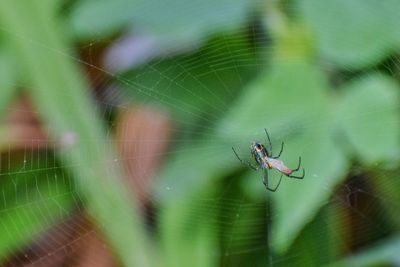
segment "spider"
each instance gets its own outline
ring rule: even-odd
[[[301,157],[299,157],[299,161],[298,165],[296,169],[291,169],[284,165],[284,163],[278,159],[283,151],[284,144],[282,141],[281,150],[277,156],[272,156],[272,144],[268,133],[266,129],[264,129],[268,139],[269,147],[269,151],[263,144],[256,142],[252,142],[250,146],[251,153],[258,166],[255,166],[248,161],[245,161],[240,158],[233,147],[231,148],[240,162],[248,166],[254,170],[262,169],[264,170],[263,183],[267,190],[275,192],[281,183],[282,177],[284,175],[290,178],[303,179],[305,175],[305,171],[303,167],[303,172],[301,176],[296,176],[292,174],[300,169],[301,161]],[[279,181],[276,187],[272,188],[268,186],[268,169],[274,169],[281,173]]]

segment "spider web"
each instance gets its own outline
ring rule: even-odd
[[[214,161],[217,154],[235,162],[230,146],[238,147],[238,153],[245,160],[250,159],[247,147],[250,141],[257,140],[264,142],[263,129],[277,125],[261,125],[257,128],[247,129],[248,140],[243,138],[239,132],[232,132],[230,140],[224,143],[215,131],[224,115],[229,113],[246,87],[268,67],[267,56],[262,50],[272,45],[260,31],[260,21],[251,21],[232,34],[220,33],[218,37],[203,40],[202,46],[186,50],[172,45],[166,53],[151,47],[151,40],[136,40],[130,43],[133,33],[125,32],[122,39],[109,41],[99,38],[78,47],[83,56],[78,56],[73,52],[64,55],[81,66],[83,75],[95,85],[93,97],[107,128],[107,140],[100,140],[99,145],[112,142],[117,124],[115,118],[118,112],[128,111],[134,106],[149,106],[169,117],[173,124],[169,140],[170,146],[159,154],[166,164],[173,158],[181,159],[178,165],[187,166],[193,162],[178,157],[180,153],[201,154]],[[397,221],[394,213],[399,207],[398,202],[379,193],[396,185],[392,178],[398,174],[380,162],[369,168],[361,166],[356,157],[344,175],[345,180],[332,189],[329,182],[318,188],[328,196],[317,213],[298,235],[288,252],[281,255],[271,253],[271,238],[275,234],[271,225],[282,215],[281,211],[273,208],[270,197],[272,193],[264,190],[261,180],[262,174],[240,169],[240,163],[213,182],[213,192],[203,194],[192,201],[178,203],[189,219],[186,227],[195,229],[199,222],[206,223],[204,235],[211,240],[218,239],[220,243],[210,257],[223,266],[242,266],[249,262],[255,266],[292,265],[299,262],[308,263],[309,257],[329,248],[327,237],[337,240],[337,260],[394,234],[391,220]],[[1,231],[7,232],[5,221],[9,218],[16,228],[8,234],[20,239],[32,231],[32,224],[39,223],[41,231],[32,236],[32,241],[12,251],[3,262],[3,266],[111,266],[110,248],[99,232],[108,225],[95,226],[87,219],[82,197],[62,158],[54,154],[60,147],[60,142],[46,139],[30,139],[24,140],[24,147],[16,151],[11,146],[1,152],[1,177],[4,182],[0,198],[0,214],[12,214],[1,220],[3,227]],[[140,209],[146,212],[149,233],[157,235],[163,230],[158,224],[162,218],[164,194],[148,193],[139,200]],[[177,192],[176,184],[162,181],[162,167],[142,171],[144,176],[153,179],[154,192]],[[285,125],[285,130],[272,136],[274,148],[279,148],[280,142],[297,133],[297,124]],[[160,140],[152,138],[123,140],[139,151],[160,144]],[[280,107],[272,115],[261,109],[255,121],[270,116],[278,117],[290,107],[283,98]],[[284,178],[276,194],[288,194],[290,188],[304,181]],[[136,58],[128,53],[132,46],[157,55],[153,58]],[[362,74],[353,71],[335,73],[332,85],[339,80],[341,84],[349,78]],[[286,145],[283,154],[282,160],[297,160],[296,146]],[[312,132],[321,127],[321,122],[312,118],[303,125],[303,130]],[[143,158],[138,154],[131,158],[118,157],[113,160],[122,166],[131,161],[141,163]],[[392,70],[398,63],[398,58],[391,58],[375,69],[381,71],[386,68]],[[306,166],[306,180],[325,179]],[[345,119],[355,123],[367,114],[345,114]],[[184,235],[189,230],[177,223],[172,235]],[[144,129],[151,119],[138,121],[136,127]],[[315,149],[314,142],[302,143],[308,152]],[[75,140],[73,134],[65,136],[66,146]],[[216,143],[212,146],[198,146],[199,140]],[[32,206],[32,214],[18,214],[18,209],[27,213],[26,206]],[[387,122],[376,121],[375,127],[387,127]],[[276,174],[270,173],[271,184],[278,181]],[[32,45],[48,46],[39,40],[33,40]],[[185,180],[188,173],[179,173],[178,179]],[[327,263],[323,258],[333,256],[321,253],[321,262]],[[55,53],[65,53],[53,47],[47,47]],[[29,109],[23,111],[37,116],[36,111]],[[7,112],[22,111],[17,108],[10,107]],[[143,180],[139,180],[139,186],[148,187]],[[117,62],[125,57],[132,62]],[[369,112],[379,114],[383,110],[377,109]],[[136,47],[140,41],[144,42],[144,47]],[[300,191],[297,200],[303,201]],[[126,124],[121,131],[129,131]],[[191,171],[196,173],[196,166],[192,166]],[[53,200],[54,206],[49,205],[49,199]],[[105,62],[98,63],[100,56]],[[397,119],[388,122],[396,124]],[[381,136],[376,136],[377,143]]]

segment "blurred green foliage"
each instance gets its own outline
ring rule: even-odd
[[[317,48],[323,56],[332,61],[333,64],[341,68],[354,69],[360,69],[373,66],[382,61],[398,49],[400,41],[400,36],[397,26],[400,21],[399,13],[400,9],[398,1],[394,0],[377,1],[371,0],[364,1],[358,0],[354,1],[340,0],[329,1],[309,0],[298,0],[298,10],[304,20],[307,21],[315,34]]]
[[[140,67],[124,74],[123,79],[129,81],[128,93],[142,102],[150,104],[162,104],[170,111],[183,130],[194,134],[203,132],[209,128],[202,125],[216,124],[223,113],[235,98],[243,85],[256,76],[261,61],[257,61],[257,55],[252,47],[243,40],[243,33],[214,38],[201,49],[195,53],[176,57]],[[232,64],[240,64],[238,68],[232,68]],[[241,51],[241,53],[233,53],[230,51]],[[220,85],[223,80],[223,86]]]
[[[84,204],[106,234],[124,264],[142,266],[152,257],[156,266],[243,266],[250,262],[254,266],[265,266],[266,262],[287,266],[335,264],[342,266],[366,266],[395,263],[398,240],[399,220],[394,211],[399,208],[399,193],[393,189],[398,173],[400,121],[398,110],[400,88],[395,53],[400,47],[400,32],[397,28],[400,8],[398,1],[348,1],[344,0],[248,1],[172,1],[85,0],[75,1],[67,12],[57,11],[60,6],[48,1],[37,1],[24,5],[18,2],[0,4],[2,34],[0,40],[4,45],[0,66],[8,70],[0,74],[0,109],[5,109],[19,81],[26,85],[44,121],[50,125],[52,134],[58,140],[66,133],[73,132],[80,143],[67,152],[60,152],[58,156],[66,159],[79,192],[84,198]],[[172,114],[179,128],[173,152],[162,169],[154,195],[157,206],[157,243],[149,249],[147,235],[136,213],[125,212],[133,210],[123,187],[118,181],[119,171],[106,169],[110,147],[100,152],[94,140],[104,140],[105,135],[86,90],[86,85],[73,62],[70,50],[71,41],[80,42],[106,39],[113,43],[113,37],[125,32],[143,32],[155,38],[159,44],[192,48],[166,58],[159,58],[110,77],[132,101],[161,105]],[[243,158],[247,157],[249,140],[265,140],[263,128],[268,128],[276,149],[284,139],[286,148],[281,159],[290,166],[295,166],[300,155],[307,175],[303,181],[284,179],[277,193],[265,192],[261,182],[261,173],[246,171],[232,154],[231,147],[237,148]],[[18,235],[10,234],[0,246],[1,251],[5,253],[27,242],[42,229],[48,218],[60,218],[60,212],[50,212],[40,221],[22,225]],[[357,191],[372,195],[383,211],[374,213],[353,207],[350,199]],[[30,215],[23,207],[14,214],[7,204],[5,223],[16,221],[20,214]],[[360,245],[352,239],[354,227],[364,230],[368,235]],[[46,206],[55,189],[50,186],[37,202]],[[380,221],[380,217],[391,222],[384,230],[363,221]],[[349,180],[362,177],[362,183],[355,186],[356,192],[340,192],[352,189]],[[349,219],[348,210],[362,215],[356,223]],[[4,192],[13,191],[6,186],[15,179],[11,175],[2,187]],[[68,196],[59,205],[70,207]],[[33,196],[26,200],[32,204],[37,199]],[[277,176],[271,175],[271,181],[276,181]],[[396,64],[386,63],[391,58]]]
[[[121,257],[121,261],[128,266],[135,263],[139,266],[146,266],[150,260],[146,255],[148,249],[140,221],[134,212],[128,214],[127,210],[135,210],[131,203],[131,199],[120,181],[121,176],[117,166],[110,164],[115,157],[113,152],[108,143],[102,143],[99,150],[99,140],[105,140],[105,132],[95,111],[92,101],[89,97],[88,90],[86,83],[79,73],[71,58],[66,57],[69,43],[63,35],[63,29],[56,12],[56,7],[53,2],[38,0],[27,3],[17,2],[0,2],[0,23],[2,28],[13,30],[5,33],[7,37],[3,40],[11,49],[11,55],[23,73],[21,81],[36,107],[40,116],[47,124],[50,134],[58,145],[62,146],[64,139],[69,136],[73,136],[73,142],[66,148],[57,150],[59,156],[65,165],[69,165],[68,170],[73,174],[78,185],[78,192],[82,193],[88,212],[104,232]],[[31,233],[25,237],[31,238]],[[43,226],[36,224],[39,228]],[[34,231],[30,229],[29,233]]]
[[[1,176],[2,200],[0,207],[0,218],[1,222],[0,231],[0,261],[4,260],[9,254],[26,245],[35,238],[39,237],[43,230],[55,224],[76,206],[74,188],[70,178],[56,162],[54,156],[46,153],[37,153],[27,160],[24,155],[16,155],[11,161],[7,158],[1,160],[1,166],[10,166],[6,169],[3,167],[2,170],[5,174]],[[36,168],[30,168],[33,164]]]
[[[225,33],[236,30],[246,22],[246,16],[248,11],[254,4],[255,0],[237,0],[233,6],[230,0],[221,0],[217,1],[209,0],[195,0],[190,2],[183,0],[157,1],[135,0],[122,0],[112,1],[104,0],[100,1],[84,0],[79,3],[73,11],[71,17],[71,24],[72,33],[79,38],[95,37],[100,35],[104,36],[110,34],[114,34],[125,27],[132,27],[139,31],[143,31],[155,37],[161,41],[176,42],[191,44],[200,42],[212,35],[218,33]]]

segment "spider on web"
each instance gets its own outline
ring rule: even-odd
[[[277,156],[272,156],[272,144],[268,133],[266,129],[264,129],[268,139],[269,147],[269,151],[263,144],[256,142],[252,142],[250,146],[251,154],[258,166],[255,166],[251,163],[249,161],[245,161],[240,158],[232,146],[232,149],[239,161],[244,164],[256,171],[260,169],[264,170],[263,183],[266,189],[270,191],[275,192],[278,188],[284,175],[290,178],[303,179],[305,175],[305,171],[303,167],[303,172],[300,177],[292,174],[300,169],[301,161],[301,157],[299,157],[299,161],[298,165],[296,169],[291,169],[286,166],[282,161],[277,159],[280,157],[283,150],[284,143],[282,141],[281,150]],[[268,186],[268,170],[274,169],[281,173],[279,181],[276,187],[272,188]]]

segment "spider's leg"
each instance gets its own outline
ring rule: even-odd
[[[264,128],[266,134],[268,139],[269,147],[269,152],[267,149],[267,155],[268,157],[272,157],[272,144],[268,133],[266,128]]]
[[[268,173],[265,169],[263,176],[263,181],[262,181],[264,185],[266,188],[267,190],[268,188]]]
[[[286,174],[284,173],[287,177],[298,179],[303,179],[305,175],[305,171],[303,167],[303,170],[302,168],[303,172],[301,176],[292,175],[292,173],[293,173],[299,170],[300,169],[301,161],[301,157],[299,157],[299,162],[297,168],[292,170],[291,174]]]
[[[272,191],[270,192],[275,192],[278,188],[279,187],[282,180],[283,173],[282,175],[281,175],[278,183],[276,187],[274,188],[270,188],[268,185],[268,174],[266,170],[265,173],[265,174],[263,178],[263,183],[267,190]]]
[[[282,142],[281,149],[278,155],[274,157],[270,157],[272,158],[277,159],[280,157],[283,150],[284,144],[284,142]]]
[[[305,171],[303,167],[302,171],[303,169],[303,172],[301,176],[287,175],[289,178],[302,179],[303,179],[305,175]]]
[[[301,161],[301,157],[299,157],[299,161],[298,166],[297,168],[292,170],[292,172],[295,172],[299,170],[300,169]]]
[[[249,161],[245,161],[240,158],[232,146],[232,149],[234,153],[238,159],[241,163],[246,165],[253,169],[254,170],[258,170],[258,167],[252,165]]]

